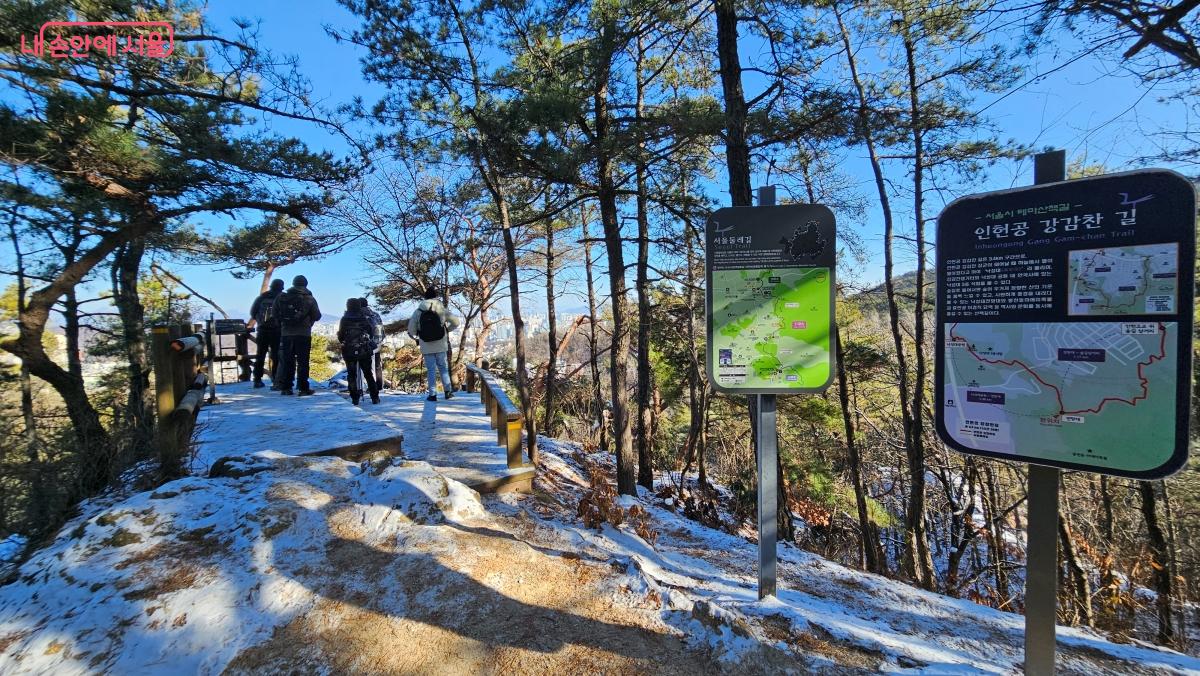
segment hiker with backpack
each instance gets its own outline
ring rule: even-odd
[[[280,325],[274,313],[274,301],[283,292],[284,280],[276,279],[271,282],[269,289],[257,297],[253,303],[250,312],[250,319],[247,323],[247,331],[252,331],[257,327],[256,351],[253,375],[253,388],[260,388],[264,386],[262,380],[265,362],[268,356],[271,369],[272,390],[278,390],[279,386],[276,371],[280,363]]]
[[[383,386],[382,360],[381,349],[383,343],[384,336],[383,327],[383,320],[381,316],[370,308],[367,297],[358,298],[363,313],[371,323],[373,331],[372,338],[375,347],[373,355],[372,366],[376,381],[381,389]]]
[[[293,395],[292,385],[297,385],[300,397],[315,394],[308,381],[312,326],[322,316],[315,298],[307,288],[309,281],[302,275],[297,275],[293,280],[293,286],[277,296],[273,305],[273,313],[280,323],[281,345],[282,356],[278,376],[281,394],[287,396]]]
[[[436,289],[430,288],[425,291],[421,302],[409,320],[407,331],[410,336],[418,341],[426,365],[428,390],[427,401],[436,401],[437,376],[440,372],[445,399],[453,399],[453,390],[447,358],[448,346],[448,333],[456,329],[459,324],[456,318],[449,316],[443,303],[437,299],[438,293]]]
[[[358,406],[363,392],[359,380],[360,372],[365,379],[372,404],[380,404],[379,383],[375,376],[372,362],[375,349],[374,333],[375,329],[370,319],[363,311],[360,298],[351,298],[347,300],[346,311],[339,324],[337,338],[341,345],[341,350],[347,369],[347,381],[350,391],[352,403]]]

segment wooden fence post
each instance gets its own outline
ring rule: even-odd
[[[187,375],[187,359],[173,350],[169,348],[174,398],[174,405],[177,406],[186,393],[191,384]],[[168,327],[169,331],[168,336],[173,341],[185,335],[183,326],[176,324]]]
[[[523,421],[519,416],[516,420],[507,420],[505,425],[506,429],[505,434],[505,441],[507,460],[507,466],[510,468],[520,467],[523,463],[523,453],[521,439],[522,435]]]
[[[166,325],[158,324],[152,328],[151,341],[152,363],[154,373],[156,400],[157,424],[161,426],[175,406],[174,379],[171,363],[171,354],[169,329]]]
[[[251,378],[252,369],[248,346],[249,342],[249,337],[247,333],[235,334],[235,343],[238,360],[239,374],[238,378],[239,382],[249,381]]]

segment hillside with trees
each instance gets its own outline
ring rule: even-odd
[[[712,529],[714,543],[753,538],[757,495],[752,401],[715,391],[706,372],[705,223],[720,206],[755,206],[754,187],[776,185],[780,204],[825,204],[839,219],[834,383],[825,393],[779,398],[779,532],[789,551],[1008,614],[1024,612],[1028,466],[955,453],[940,440],[934,425],[936,218],[944,206],[964,194],[1031,184],[1030,157],[1064,124],[1078,133],[1069,153],[1071,179],[1157,165],[1200,178],[1200,4],[1193,2],[826,0],[326,0],[345,20],[323,27],[333,45],[358,54],[363,86],[334,101],[316,95],[300,59],[274,48],[252,20],[219,26],[203,2],[111,0],[2,3],[0,11],[0,538],[7,583],[49,551],[68,551],[64,538],[118,498],[202,479],[159,456],[149,331],[155,324],[186,324],[226,310],[182,270],[203,266],[246,282],[248,299],[302,264],[331,278],[354,278],[389,321],[382,366],[391,391],[419,391],[425,380],[421,354],[402,332],[417,298],[430,289],[464,323],[448,350],[456,384],[464,382],[466,365],[487,362],[522,413],[524,451],[547,476],[574,462],[579,481],[569,492],[536,485],[571,518],[583,519],[582,495],[604,487],[613,502],[642,496],[673,521]],[[1058,621],[1121,642],[1143,642],[1200,656],[1200,477],[1195,460],[1171,479],[1144,482],[1066,471],[1060,485]],[[1091,64],[1095,98],[1119,80],[1141,97],[1122,122],[1154,113],[1136,142],[1145,152],[1129,157],[1087,145],[1108,123],[1083,99],[1069,122],[999,114],[1005,103],[1077,63]],[[165,58],[93,51],[84,59],[30,55],[20,39],[55,21],[159,21],[173,26],[173,54]],[[324,381],[341,367],[337,338],[318,336],[312,347]],[[322,303],[335,323],[343,300]],[[1200,438],[1194,398],[1191,437]],[[539,443],[555,452],[539,462]]]

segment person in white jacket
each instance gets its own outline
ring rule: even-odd
[[[436,401],[437,378],[440,373],[445,399],[453,399],[453,389],[447,357],[448,349],[448,334],[459,326],[458,320],[449,315],[443,303],[437,298],[439,294],[436,288],[430,288],[423,293],[424,298],[418,306],[409,320],[407,330],[409,336],[418,341],[427,368],[428,401]]]

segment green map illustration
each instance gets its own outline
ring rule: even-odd
[[[776,270],[727,270],[712,272],[713,322],[710,371],[721,386],[733,389],[796,388],[817,388],[826,384],[830,377],[830,276],[828,268],[816,268]]]
[[[944,417],[947,433],[967,448],[1141,472],[1160,466],[1173,455],[1176,441],[1175,409],[1178,325],[1173,321],[1083,323],[1079,322],[947,324],[945,328]],[[1137,430],[1137,444],[1129,444],[1130,430]]]
[[[1150,314],[1175,314],[1178,294],[1178,256],[1176,243],[1070,251],[1069,256],[1069,315],[1116,316]]]

